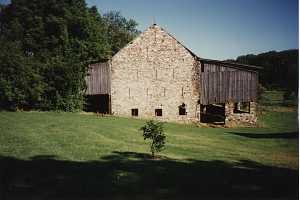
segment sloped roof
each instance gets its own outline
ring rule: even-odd
[[[256,71],[262,69],[262,67],[258,66],[243,64],[235,62],[225,61],[216,60],[200,58],[198,56],[198,60],[203,62],[206,63],[219,64],[225,67],[230,67],[235,68],[248,70],[252,70]]]

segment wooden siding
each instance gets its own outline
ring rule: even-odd
[[[88,74],[86,77],[86,82],[87,86],[86,95],[106,94],[110,94],[111,88],[110,68],[109,63],[107,62],[103,63],[101,63],[93,64],[89,66]]]
[[[203,71],[206,72],[218,72],[223,71],[221,72],[226,71],[236,71],[237,69],[224,66],[220,65],[213,64],[209,63],[204,63],[202,64],[204,68]]]
[[[229,71],[209,72],[205,72],[200,74],[200,102],[205,105],[217,103],[224,103],[229,101],[236,102],[246,102],[255,101],[257,95],[258,73],[254,72],[239,70],[234,71]]]

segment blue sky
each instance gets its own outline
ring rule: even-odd
[[[186,46],[199,56],[204,58],[217,59],[226,59],[235,58],[240,55],[247,54],[257,54],[263,52],[274,50],[278,51],[289,49],[298,48],[298,0],[86,0],[89,6],[96,5],[100,12],[104,13],[110,10],[115,10],[120,11],[125,17],[135,19],[139,24],[138,28],[142,31],[151,25],[154,17],[157,24],[158,24],[167,30]],[[10,0],[0,0],[0,3],[6,3]]]
[[[138,28],[143,31],[152,23],[154,17],[157,24],[163,27],[167,30],[186,46],[199,56],[204,58],[217,59],[226,59],[235,58],[240,55],[253,53],[254,54],[274,50],[282,50],[298,48],[298,0],[86,0],[89,6],[96,5],[99,11],[102,13],[112,10],[120,11],[125,17],[135,19],[139,24]]]

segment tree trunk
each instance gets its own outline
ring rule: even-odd
[[[154,152],[153,147],[153,143],[152,141],[151,148],[152,158],[154,158]]]

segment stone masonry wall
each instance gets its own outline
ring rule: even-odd
[[[252,125],[256,124],[257,120],[256,108],[257,108],[256,102],[250,102],[249,113],[234,113],[234,109],[235,107],[234,103],[230,102],[226,103],[225,104],[225,125],[227,126],[231,126],[245,123],[248,124]]]
[[[113,114],[121,116],[131,116],[131,109],[138,108],[138,117],[143,118],[154,118],[159,120],[183,122],[198,121],[199,106],[197,103],[199,99],[198,82],[197,76],[199,68],[196,61],[190,52],[179,43],[170,35],[157,25],[152,25],[138,37],[115,55],[111,61],[111,105]],[[179,115],[179,105],[186,104],[186,115]],[[155,109],[162,109],[162,117],[155,116]]]

